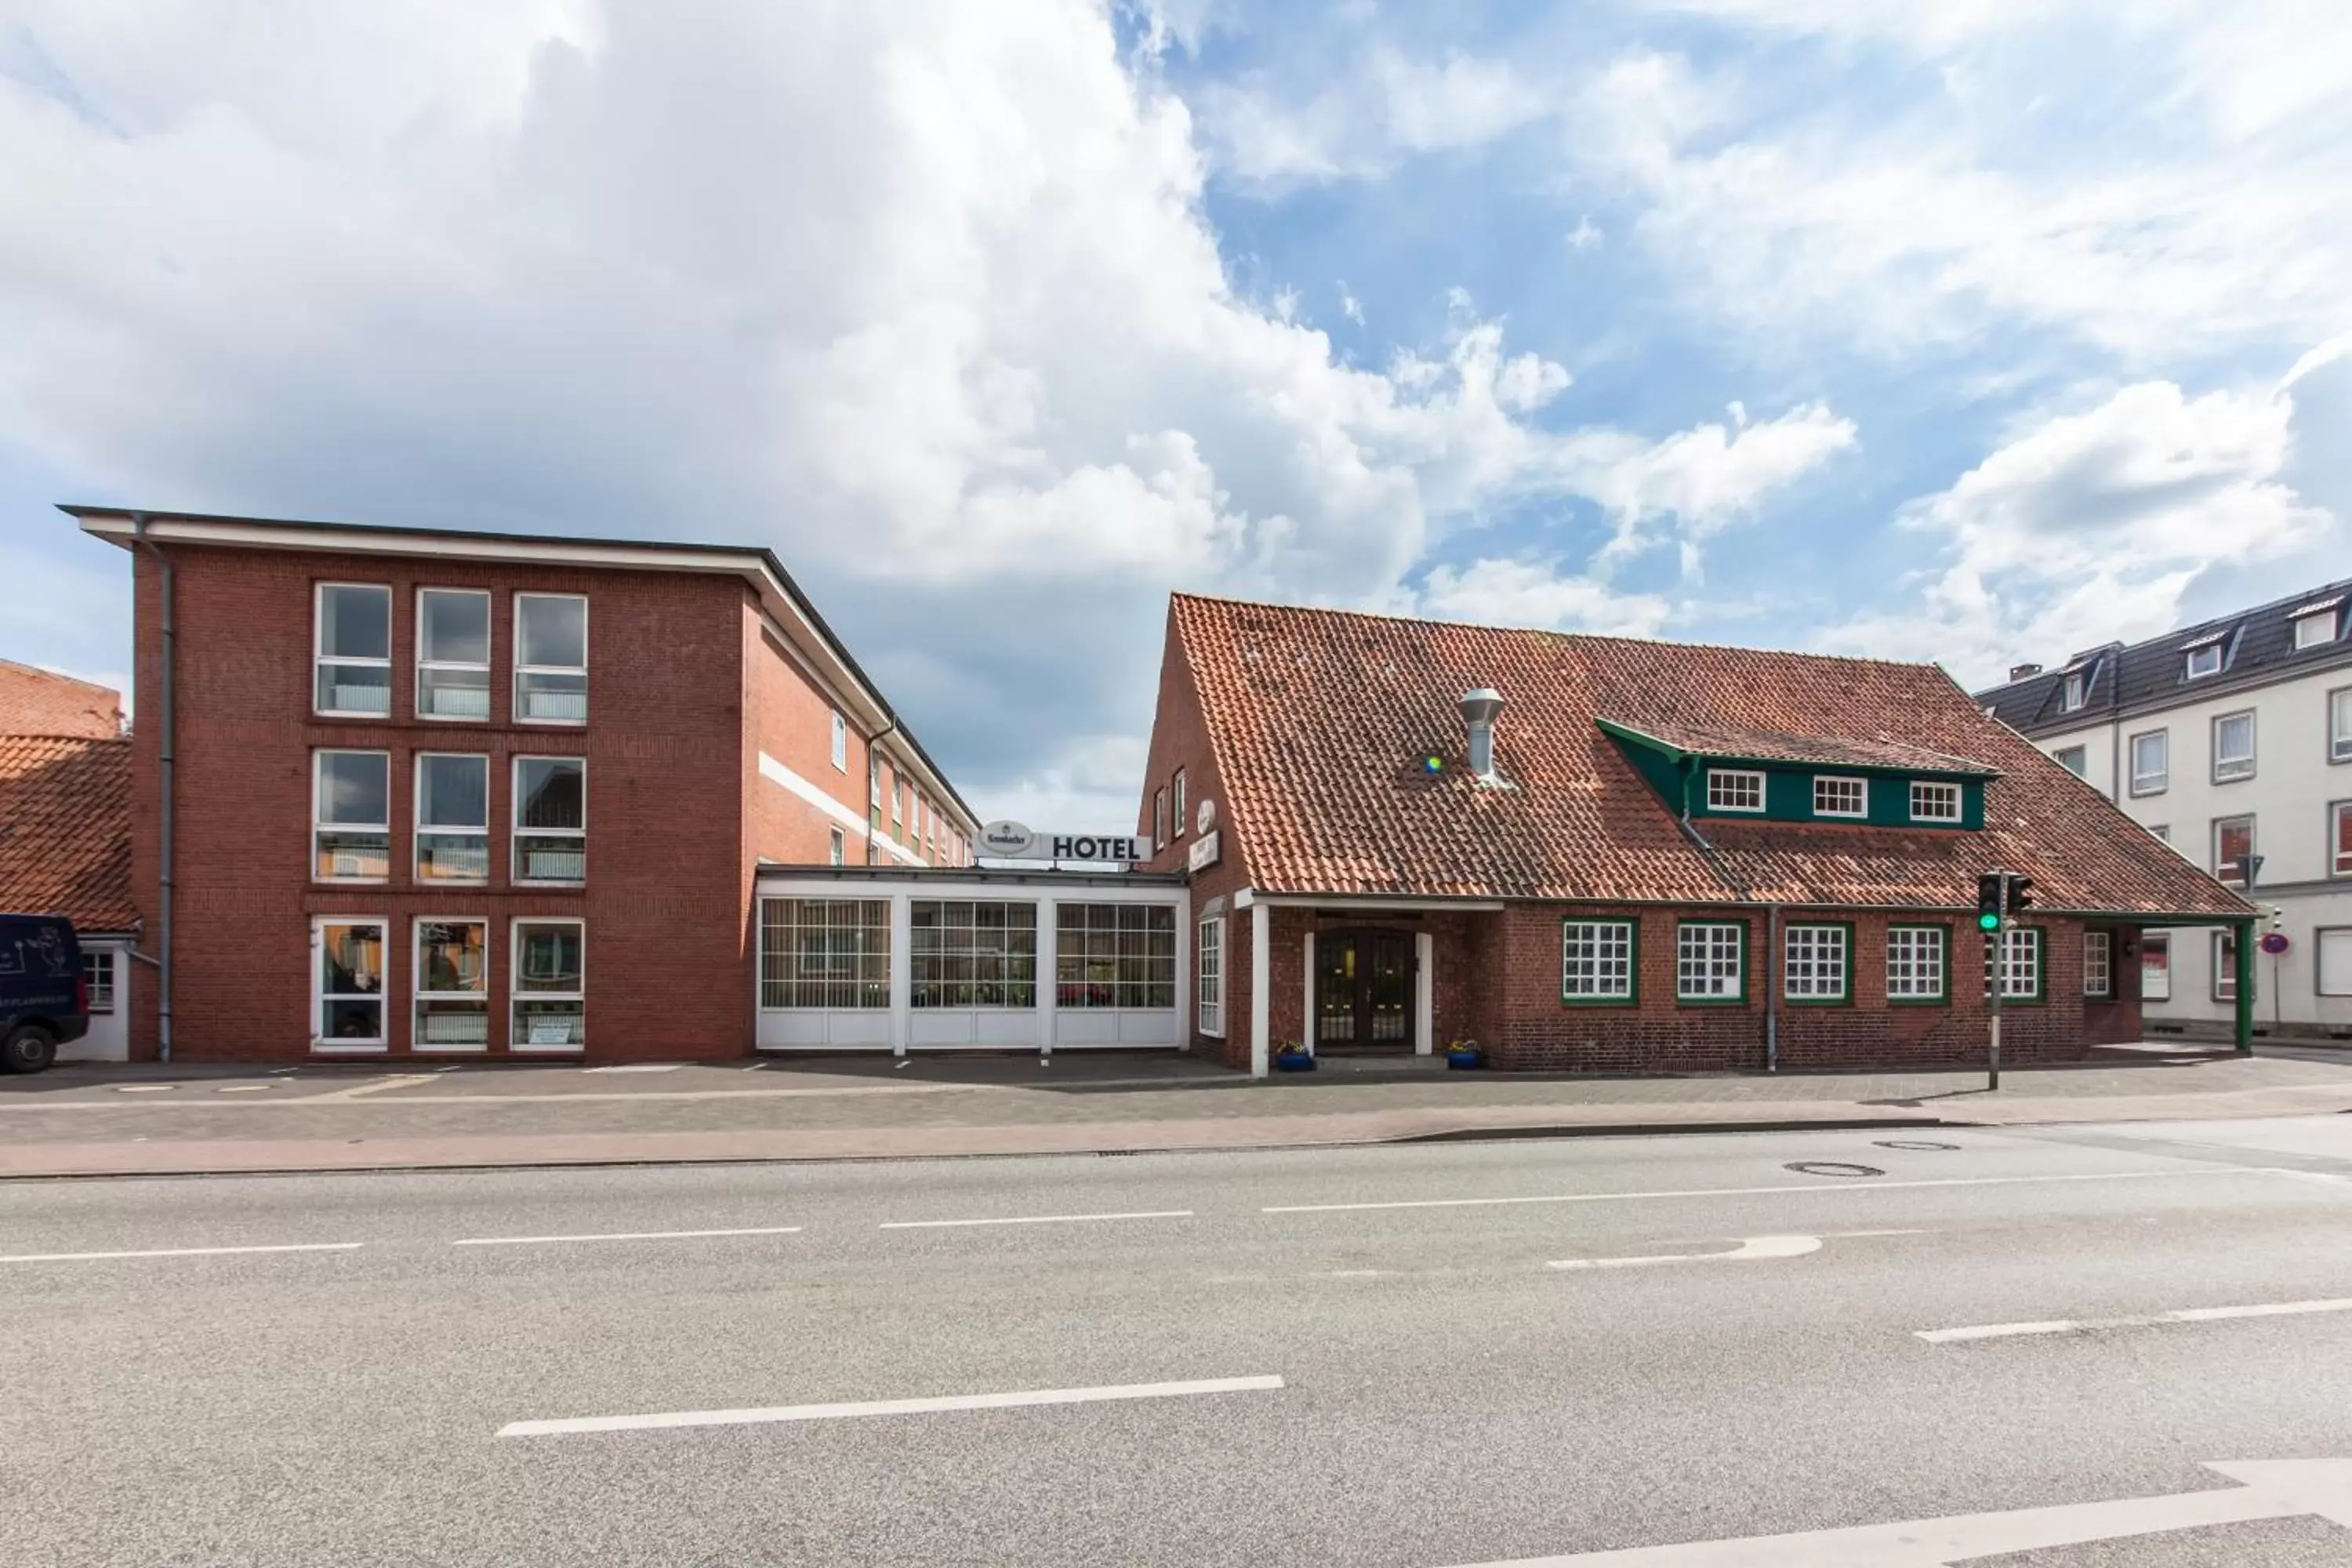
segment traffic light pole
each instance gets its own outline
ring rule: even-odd
[[[1988,1090],[1997,1090],[2000,1087],[2001,1049],[2001,1004],[2004,988],[2005,939],[2008,922],[2004,920],[2002,926],[1988,936],[1993,946],[1990,991]]]

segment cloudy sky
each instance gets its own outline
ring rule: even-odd
[[[58,500],[351,521],[761,542],[778,549],[982,813],[1105,829],[1131,824],[1171,588],[1525,624],[1941,660],[1966,682],[2114,637],[2133,637],[2352,570],[2352,10],[2338,0],[1588,0],[1581,4],[772,0],[0,0],[0,655],[106,678],[128,667],[127,563],[49,509]]]

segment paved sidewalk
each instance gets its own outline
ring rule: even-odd
[[[38,1078],[0,1080],[0,1177],[789,1160],[1317,1146],[1465,1136],[1824,1126],[1905,1128],[2352,1113],[2352,1057],[2253,1056],[2168,1044],[2105,1050],[2080,1067],[2011,1069],[1993,1093],[1978,1070],[1643,1078],[1447,1074],[1404,1063],[1335,1063],[1317,1074],[1255,1081],[1181,1057],[922,1058],[899,1068],[885,1058],[698,1065],[653,1069],[505,1067],[454,1069],[63,1068]]]

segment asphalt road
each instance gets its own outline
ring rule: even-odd
[[[1900,1134],[1846,1132],[1511,1142],[1262,1153],[0,1184],[0,1563],[14,1564],[1369,1563],[1425,1568],[1841,1529],[1751,1555],[1651,1556],[1657,1564],[1935,1563],[1942,1539],[2000,1568],[2352,1563],[2352,1488],[2323,1470],[2222,1473],[2206,1466],[2352,1458],[2352,1118]]]

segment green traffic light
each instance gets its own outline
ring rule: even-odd
[[[1992,913],[1981,913],[1978,919],[1980,931],[1990,931],[1998,930],[2001,923],[2001,917]]]

